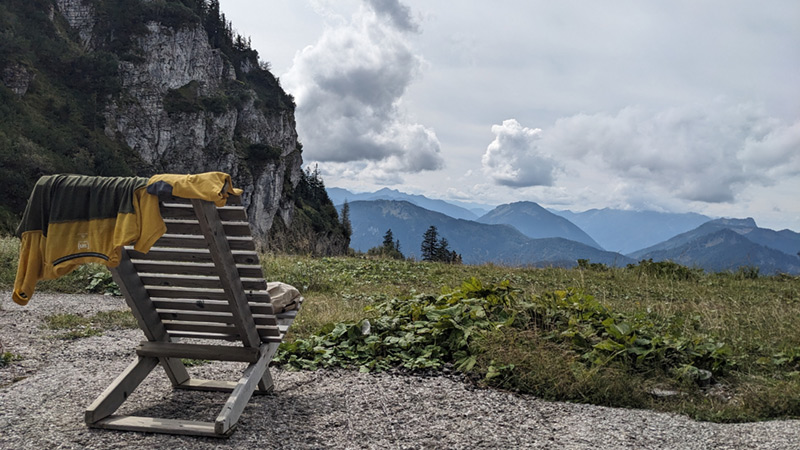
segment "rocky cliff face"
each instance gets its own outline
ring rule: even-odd
[[[143,60],[139,62],[124,62],[120,65],[124,98],[111,103],[106,114],[106,135],[121,134],[127,142],[155,172],[174,173],[194,173],[215,170],[230,173],[238,186],[246,190],[243,199],[258,235],[265,239],[275,215],[279,213],[291,222],[292,206],[281,204],[284,180],[295,186],[301,174],[302,157],[298,148],[293,109],[267,114],[254,106],[256,95],[251,91],[241,106],[212,110],[167,112],[164,104],[167,93],[192,85],[197,86],[195,94],[200,98],[217,98],[225,94],[226,84],[236,82],[235,70],[219,51],[210,48],[205,31],[198,27],[173,30],[156,23],[149,23],[147,34],[139,38],[137,43],[142,50]],[[260,167],[245,165],[234,144],[237,140],[280,150],[280,156]]]
[[[133,35],[125,55],[118,55],[118,69],[121,93],[111,98],[104,110],[105,136],[123,141],[139,155],[144,166],[137,170],[144,175],[154,173],[195,173],[207,171],[222,171],[232,174],[236,186],[244,189],[243,199],[255,232],[265,248],[278,248],[268,242],[275,217],[281,217],[282,230],[291,229],[295,208],[290,192],[303,176],[301,148],[295,128],[294,104],[270,105],[249,81],[254,73],[260,71],[261,79],[273,80],[276,89],[280,89],[273,77],[258,67],[257,57],[238,60],[239,68],[219,49],[211,47],[206,29],[199,20],[167,25],[155,20],[146,23],[144,28]],[[89,52],[102,50],[108,36],[100,35],[99,16],[90,0],[56,0],[57,11],[75,31],[81,45]],[[347,242],[324,244],[325,252],[309,249],[315,253],[343,253]],[[324,237],[311,245],[331,239]]]

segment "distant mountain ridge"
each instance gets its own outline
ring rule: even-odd
[[[599,249],[603,249],[599,244],[580,228],[567,219],[550,212],[536,203],[523,201],[499,206],[485,215],[479,218],[478,222],[490,224],[505,224],[512,225],[527,236],[536,239],[558,237],[579,242]]]
[[[760,274],[769,275],[779,273],[800,274],[800,258],[782,252],[753,242],[734,230],[723,228],[671,247],[640,254],[640,259],[652,259],[656,261],[668,260],[690,267],[699,267],[711,272],[734,271],[744,267],[758,267]]]
[[[510,225],[480,223],[475,221],[454,218],[441,213],[425,209],[406,201],[384,200],[369,201],[348,201],[353,232],[351,236],[351,247],[362,252],[381,245],[383,236],[388,229],[392,230],[393,235],[400,243],[400,250],[408,257],[420,258],[420,246],[424,232],[431,226],[436,226],[440,236],[447,239],[450,249],[459,253],[467,264],[497,263],[513,265],[537,265],[574,266],[579,258],[610,265],[624,265],[634,261],[620,254],[605,251],[582,243],[560,238],[534,239],[528,237]]]
[[[641,258],[649,254],[677,249],[694,240],[721,230],[729,230],[733,231],[754,243],[783,253],[790,256],[797,256],[800,251],[800,233],[796,233],[789,230],[776,231],[758,227],[754,219],[750,218],[742,219],[734,219],[724,218],[709,221],[692,230],[677,235],[665,241],[655,245],[629,254],[631,258]]]
[[[569,220],[579,227],[594,239],[605,249],[626,254],[660,243],[678,234],[691,230],[712,219],[707,216],[695,213],[667,213],[652,211],[635,211],[604,208],[605,209],[593,209],[578,213],[567,210],[551,210],[552,212]]]
[[[332,201],[336,205],[341,205],[345,200],[349,202],[367,200],[391,200],[406,201],[426,209],[442,213],[454,218],[461,219],[474,220],[479,217],[477,214],[467,209],[442,200],[437,200],[428,198],[422,195],[408,194],[393,189],[385,188],[372,193],[353,193],[345,189],[339,188],[326,188],[328,194]]]
[[[710,217],[694,213],[670,213],[650,211],[631,211],[605,208],[589,210],[579,213],[566,210],[546,209],[549,211],[570,221],[591,238],[600,248],[627,254],[659,243],[680,233],[688,231],[710,220]],[[491,212],[496,206],[472,203],[438,200],[431,199],[422,195],[407,194],[396,190],[386,188],[370,193],[354,193],[342,188],[326,188],[329,196],[335,205],[340,205],[345,201],[386,199],[393,200],[405,200],[429,210],[439,212],[457,218],[476,220]]]

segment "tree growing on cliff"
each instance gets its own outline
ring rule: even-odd
[[[290,230],[277,214],[273,225],[274,231],[270,230],[271,250],[293,253],[305,253],[323,256],[331,256],[345,254],[349,246],[350,234],[340,219],[336,209],[327,194],[319,169],[315,165],[314,169],[306,168],[296,186],[292,187],[290,183],[286,183],[284,187],[289,197],[293,200],[295,207],[295,215],[292,221]]]
[[[346,200],[342,206],[341,215],[341,221],[343,229],[345,236],[349,239],[352,235],[352,224],[350,218],[350,208],[349,204]]]

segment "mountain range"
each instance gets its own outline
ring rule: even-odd
[[[675,252],[698,238],[716,233],[722,230],[729,230],[737,233],[753,243],[796,257],[800,249],[800,233],[796,233],[789,230],[776,231],[769,229],[759,228],[753,218],[745,219],[719,219],[708,221],[694,229],[677,235],[672,238],[653,246],[631,253],[630,256],[636,258],[643,258],[654,252]]]
[[[478,219],[478,222],[490,224],[510,224],[527,236],[534,239],[543,238],[559,237],[575,241],[600,249],[603,248],[583,230],[570,221],[547,210],[534,202],[518,202],[499,206]]]
[[[406,257],[419,258],[419,249],[423,234],[431,225],[436,226],[440,236],[446,238],[451,249],[461,254],[466,264],[495,263],[540,266],[574,266],[579,258],[593,262],[619,266],[646,259],[667,260],[708,271],[734,271],[741,267],[757,267],[762,274],[787,273],[800,275],[800,234],[789,230],[776,231],[758,227],[753,219],[713,219],[696,213],[678,214],[648,211],[626,211],[610,209],[596,209],[578,213],[567,211],[548,210],[533,202],[518,202],[499,206],[480,216],[466,208],[418,195],[411,195],[387,188],[374,193],[354,194],[341,188],[328,188],[329,197],[340,207],[345,200],[349,203],[352,228],[351,247],[361,252],[381,245],[384,233],[390,228]],[[605,248],[623,249],[625,253],[609,251]]]
[[[726,271],[735,271],[740,268],[758,268],[760,273],[773,274],[781,272],[793,274],[800,274],[800,258],[792,256],[780,251],[757,244],[732,229],[723,228],[708,234],[703,234],[676,247],[637,253],[641,255],[641,259],[651,259],[655,261],[669,260],[683,265],[700,267],[707,271],[715,272]]]
[[[595,239],[605,249],[616,251],[626,254],[657,244],[676,235],[695,228],[710,220],[710,217],[695,213],[670,213],[651,211],[639,211],[604,208],[605,209],[593,209],[582,212],[552,210],[552,212],[569,220]]]
[[[444,214],[426,209],[406,201],[391,200],[349,201],[349,216],[353,229],[350,244],[353,249],[364,252],[370,248],[380,246],[387,230],[391,230],[394,238],[400,243],[400,250],[405,256],[420,259],[420,246],[423,235],[430,226],[436,226],[440,236],[447,240],[450,249],[459,253],[466,264],[497,263],[512,265],[544,265],[571,266],[580,258],[610,265],[624,265],[634,261],[618,253],[609,252],[578,242],[558,237],[533,239],[525,235],[512,226],[504,224],[488,224],[470,220],[454,218]]]
[[[344,202],[380,200],[394,200],[405,201],[432,211],[436,211],[458,219],[476,220],[487,211],[476,208],[472,210],[441,200],[430,199],[422,195],[406,194],[394,189],[384,188],[372,193],[353,193],[347,190],[340,188],[327,188],[328,195],[333,203],[337,205],[343,204]]]

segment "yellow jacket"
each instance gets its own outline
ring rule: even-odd
[[[195,175],[160,174],[150,178],[61,175],[44,176],[38,180],[30,197],[17,234],[21,239],[20,257],[12,298],[18,304],[25,305],[29,302],[38,280],[56,278],[66,274],[85,263],[99,263],[115,268],[119,263],[123,246],[132,244],[136,251],[146,253],[167,230],[159,211],[159,195],[172,195],[177,197],[201,199],[214,202],[218,206],[224,206],[230,194],[240,196],[243,190],[233,188],[230,175],[220,172],[209,172]]]
[[[209,172],[205,173],[185,175],[173,174],[159,174],[152,177],[148,180],[147,192],[160,196],[165,195],[193,199],[200,199],[214,202],[218,207],[225,206],[228,198],[231,194],[238,196],[242,194],[242,190],[233,187],[230,175],[222,172]]]
[[[20,256],[12,299],[21,306],[27,304],[33,294],[36,282],[42,279],[52,279],[66,274],[85,263],[101,263],[113,268],[119,264],[122,247],[133,243],[136,251],[147,252],[167,229],[160,215],[158,198],[145,192],[147,178],[96,177],[73,175],[52,175],[41,177],[36,183],[17,232],[21,239]]]

